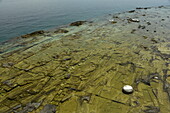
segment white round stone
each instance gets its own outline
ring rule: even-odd
[[[133,87],[129,85],[125,85],[123,88],[123,90],[127,93],[132,93],[133,91]]]
[[[157,76],[153,78],[155,79],[160,79],[157,77]]]
[[[113,19],[108,20],[111,22],[112,22],[116,21]]]

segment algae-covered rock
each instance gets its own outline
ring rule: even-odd
[[[170,15],[170,7],[161,7],[159,8],[139,8],[128,12],[105,16],[101,18],[93,19],[91,23],[84,21],[80,21],[72,23],[69,26],[47,32],[43,31],[36,32],[22,36],[24,38],[16,38],[12,41],[8,41],[0,45],[1,49],[0,56],[0,113],[52,113],[135,113],[166,113],[170,112],[170,69],[170,48],[169,31],[170,31],[168,17],[167,15]],[[123,86],[127,85],[127,84],[133,87],[133,93],[125,94],[122,90]],[[110,19],[115,21],[117,23],[111,24]]]

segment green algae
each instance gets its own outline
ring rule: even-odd
[[[126,12],[118,14],[105,16],[100,19],[93,19],[93,21],[84,23],[79,26],[68,26],[62,30],[55,30],[47,31],[40,35],[36,35],[25,38],[20,37],[12,41],[7,42],[1,46],[3,51],[0,55],[0,80],[1,84],[0,93],[0,112],[30,112],[35,113],[44,112],[47,108],[44,106],[52,106],[52,110],[56,107],[56,113],[141,113],[155,113],[162,112],[160,113],[170,112],[169,104],[170,96],[170,81],[169,72],[170,64],[169,60],[170,56],[169,45],[170,43],[168,38],[169,30],[169,20],[168,16],[170,11],[170,7],[163,7],[159,8],[138,9],[132,12]],[[134,93],[127,95],[122,92],[122,87],[127,84],[132,85],[134,89]],[[130,19],[137,19],[141,21],[139,22],[128,21]],[[112,24],[109,20],[114,19],[117,23]]]

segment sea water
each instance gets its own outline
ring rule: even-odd
[[[49,29],[63,25],[69,24],[71,22],[79,20],[84,20],[95,17],[111,13],[111,14],[124,11],[133,9],[137,7],[146,7],[155,6],[166,5],[170,5],[170,1],[168,0],[0,0],[0,42],[25,34],[33,32],[39,30],[45,30]]]

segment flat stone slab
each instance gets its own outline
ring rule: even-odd
[[[143,8],[138,8],[134,10],[116,14],[110,14],[102,17],[84,21],[79,21],[74,25],[67,26],[47,31],[39,31],[18,37],[0,44],[0,113],[26,113],[30,112],[35,113],[111,113],[166,113],[170,112],[170,36],[170,7],[161,7]],[[132,94],[124,94],[122,91],[122,87],[127,84],[131,85],[134,90]]]

